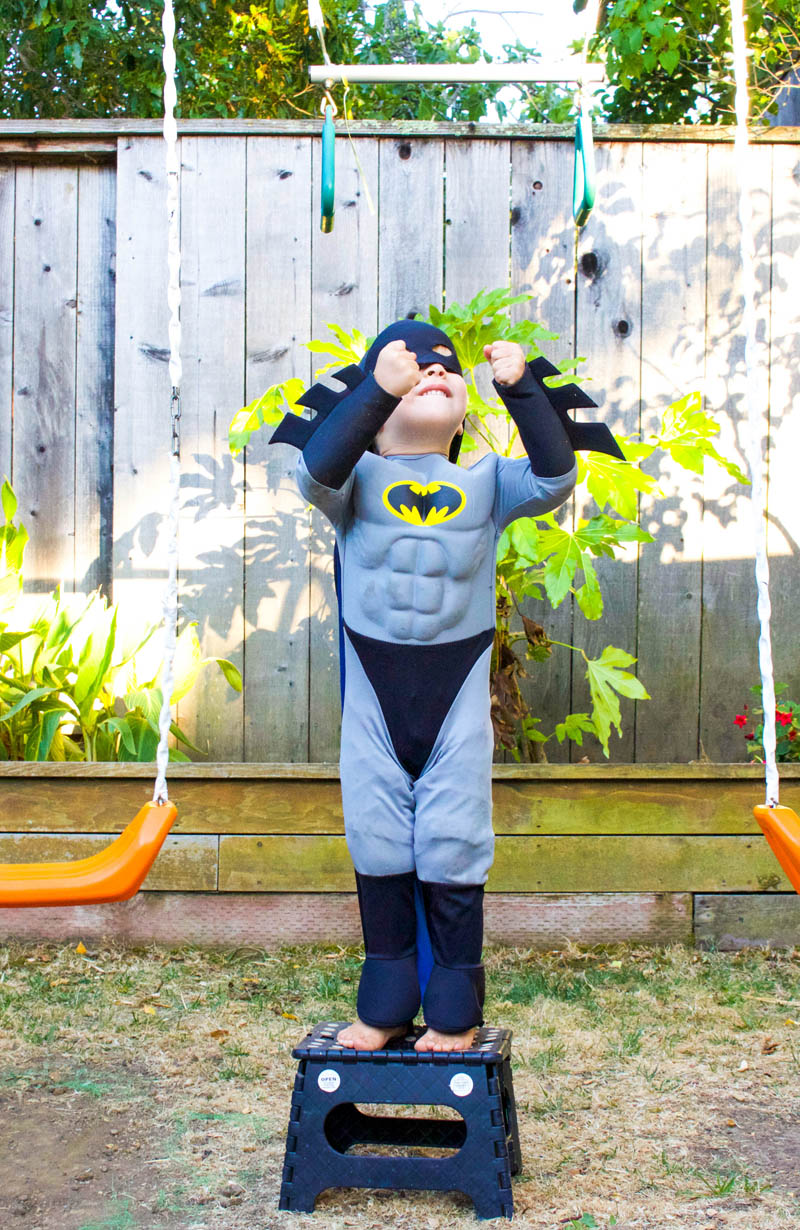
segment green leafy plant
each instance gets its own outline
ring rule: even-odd
[[[731,66],[732,44],[730,10],[727,4],[709,4],[702,0],[604,0],[600,7],[597,35],[590,41],[590,51],[604,58],[608,85],[599,92],[600,112],[610,122],[706,124],[733,123],[734,84]],[[785,90],[790,72],[800,61],[800,0],[744,0],[748,56],[748,80],[752,118],[763,121],[766,115],[777,113],[776,96]],[[576,11],[586,8],[586,0],[573,0]]]
[[[28,537],[25,527],[14,522],[18,502],[7,480],[1,492],[3,519],[0,531],[0,760],[153,761],[159,737],[158,721],[162,702],[162,667],[156,624],[145,627],[130,642],[119,634],[119,612],[98,590],[87,597],[55,591],[45,598],[33,618],[25,613],[30,604],[22,601],[23,556]],[[203,668],[215,661],[234,690],[241,691],[242,681],[237,668],[225,659],[203,659],[194,622],[184,626],[177,640],[172,704],[187,696]],[[176,741],[192,751],[201,753],[174,721],[170,729]],[[171,760],[187,760],[186,753],[173,746],[169,751]]]
[[[776,704],[775,718],[776,740],[776,761],[781,762],[796,762],[800,760],[800,704],[786,698]],[[765,755],[763,744],[763,707],[751,708],[745,703],[742,713],[734,716],[734,724],[739,728],[751,727],[744,734],[748,754],[753,762],[764,763]],[[775,682],[776,699],[788,690],[788,684]],[[749,690],[761,699],[762,689],[759,682]]]
[[[0,8],[0,117],[16,118],[125,116],[159,118],[162,113],[161,19],[164,0],[120,1],[113,5],[75,0],[7,0]],[[182,0],[175,5],[178,114],[182,117],[318,117],[322,89],[308,82],[308,65],[322,58],[317,31],[309,27],[307,0]],[[323,0],[326,46],[332,62],[388,63],[399,60],[426,63],[473,62],[486,55],[475,20],[465,25],[426,20],[419,7],[392,0],[369,7],[360,0]],[[347,115],[388,119],[450,119],[475,121],[485,116],[492,100],[501,118],[506,112],[499,85],[426,83],[414,85],[353,85],[345,94]],[[538,53],[518,45],[515,58],[528,61]]]
[[[716,462],[740,482],[749,482],[740,469],[717,451],[711,439],[720,431],[717,422],[703,410],[699,393],[689,393],[667,408],[659,431],[642,440],[616,436],[625,460],[594,452],[577,454],[578,484],[584,484],[599,509],[590,519],[579,518],[573,529],[556,521],[554,514],[516,520],[503,532],[498,545],[496,602],[497,620],[491,682],[493,722],[496,742],[521,760],[546,760],[543,745],[555,737],[560,744],[567,738],[582,746],[584,733],[594,733],[608,758],[612,727],[622,736],[620,697],[635,700],[650,699],[642,682],[629,670],[637,660],[624,649],[609,644],[596,659],[579,647],[550,639],[543,627],[520,608],[524,599],[547,599],[554,609],[571,593],[584,616],[591,621],[602,617],[604,606],[594,560],[600,557],[614,558],[624,543],[654,541],[636,522],[639,493],[659,493],[656,478],[640,467],[659,448],[681,466],[701,474],[706,458]],[[541,343],[558,337],[533,319],[509,320],[510,309],[534,298],[500,289],[483,291],[465,305],[453,304],[443,311],[431,304],[428,319],[453,338],[467,385],[467,427],[461,451],[465,455],[483,445],[505,457],[519,454],[517,429],[507,430],[509,420],[500,399],[482,397],[475,374],[485,361],[483,346],[499,337],[521,343],[535,357]],[[549,734],[539,729],[542,720],[532,714],[519,686],[527,663],[546,660],[556,646],[581,656],[592,703],[591,712],[567,714]],[[303,409],[297,402],[303,382],[292,380],[276,386],[234,416],[229,436],[233,453],[244,448],[254,431],[277,424],[287,409],[300,414]],[[339,325],[328,325],[334,339],[317,339],[305,344],[312,353],[330,358],[316,375],[359,361],[372,339],[356,331],[348,335]],[[579,358],[558,363],[559,373],[545,380],[550,387],[587,379],[571,370],[584,361]]]

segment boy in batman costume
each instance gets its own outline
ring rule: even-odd
[[[354,864],[366,954],[358,992],[358,1021],[339,1032],[339,1042],[357,1049],[378,1049],[407,1028],[422,1004],[427,1030],[417,1043],[418,1050],[459,1050],[470,1045],[475,1027],[482,1023],[484,976],[482,963],[483,893],[493,855],[491,808],[492,733],[488,679],[495,626],[495,572],[497,539],[511,520],[553,511],[571,495],[578,472],[573,449],[592,449],[623,457],[607,426],[574,423],[567,409],[595,405],[576,385],[546,390],[542,378],[558,370],[541,357],[526,365],[521,346],[501,340],[484,349],[494,374],[494,387],[514,420],[527,456],[508,460],[490,452],[468,469],[456,467],[466,405],[466,387],[453,343],[443,331],[421,321],[403,320],[383,329],[360,363],[335,374],[346,387],[341,394],[315,384],[299,401],[317,412],[310,421],[288,413],[271,438],[300,448],[296,477],[302,495],[325,514],[336,530],[344,680],[340,773],[347,842]],[[417,967],[415,894],[423,903],[434,963],[421,998]]]

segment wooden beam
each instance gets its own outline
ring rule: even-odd
[[[488,888],[490,892],[751,892],[788,891],[791,887],[766,842],[756,836],[664,836],[620,837],[561,836],[537,837],[498,837]],[[352,891],[355,876],[344,836],[276,836],[221,836],[219,858],[219,892]]]
[[[598,780],[737,779],[758,781],[763,778],[763,765],[743,763],[690,762],[686,764],[655,763],[617,764],[494,764],[492,772],[494,780]],[[169,775],[170,780],[215,779],[283,779],[338,780],[338,766],[330,763],[208,763],[170,764]],[[112,762],[70,763],[12,761],[0,763],[0,778],[52,778],[56,780],[71,779],[116,778],[155,779],[155,766],[151,763],[116,763]],[[781,779],[792,780],[800,779],[800,763],[780,763]]]
[[[349,126],[352,136],[399,136],[494,139],[511,137],[538,141],[573,140],[574,124],[515,124],[402,120],[353,120]],[[0,120],[0,141],[7,142],[12,139],[42,142],[57,139],[63,142],[67,138],[96,138],[104,136],[161,136],[163,121],[122,118],[109,119],[17,120]],[[734,142],[733,126],[597,124],[594,131],[596,141],[697,141],[705,143]],[[178,135],[270,135],[298,135],[319,134],[320,119],[190,119],[177,120]],[[800,144],[800,129],[792,126],[757,126],[750,130],[751,141],[769,144]]]
[[[760,798],[747,780],[693,781],[680,780],[608,782],[547,779],[536,780],[495,779],[493,821],[496,834],[604,835],[679,834],[711,835],[761,833],[753,814],[753,801]],[[335,779],[241,778],[228,779],[184,778],[173,783],[171,794],[179,813],[172,832],[190,834],[341,834],[344,830],[339,783]],[[4,784],[0,832],[120,832],[149,795],[149,784],[130,777],[116,780],[110,789],[108,779],[10,779]],[[797,787],[786,792],[786,802],[800,804]]]
[[[51,158],[85,158],[94,162],[104,162],[116,159],[116,141],[112,139],[105,140],[95,139],[56,139],[46,138],[8,139],[0,139],[0,156],[12,159],[20,159],[32,156],[37,158],[44,156]]]

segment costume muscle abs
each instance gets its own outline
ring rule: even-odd
[[[358,996],[358,1015],[366,1024],[387,1028],[413,1018],[421,1004],[415,957],[415,878],[420,884],[435,963],[422,1000],[427,1025],[444,1032],[461,1032],[483,1021],[482,894],[492,860],[491,773],[493,750],[488,679],[495,622],[496,539],[511,520],[554,510],[570,496],[578,473],[571,441],[579,429],[593,427],[592,448],[602,447],[597,425],[575,425],[528,369],[516,387],[495,386],[517,424],[529,457],[513,460],[489,454],[467,470],[454,465],[457,442],[449,460],[437,454],[380,457],[367,448],[400,399],[384,392],[371,376],[380,347],[401,337],[422,367],[434,361],[461,372],[449,337],[417,321],[402,321],[382,331],[358,368],[340,374],[349,391],[338,396],[315,385],[304,402],[320,411],[312,424],[288,415],[273,437],[302,447],[296,477],[303,496],[323,511],[335,527],[340,560],[345,669],[340,771],[347,843],[354,863],[366,952]],[[608,432],[608,452],[619,450]]]

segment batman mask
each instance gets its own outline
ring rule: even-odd
[[[404,342],[407,349],[415,354],[418,367],[423,368],[432,363],[440,363],[445,370],[462,376],[462,369],[453,342],[444,331],[426,322],[406,318],[390,325],[380,332],[362,359],[360,366],[368,373],[373,372],[380,352],[387,344],[400,340]],[[449,461],[455,463],[459,454],[463,434],[457,433],[450,444]]]
[[[462,369],[453,343],[445,332],[430,324],[422,321],[404,319],[390,325],[380,332],[362,359],[360,365],[367,372],[374,371],[380,351],[388,344],[399,340],[404,342],[408,350],[415,353],[417,363],[421,368],[433,363],[439,363],[448,371],[461,375]]]

